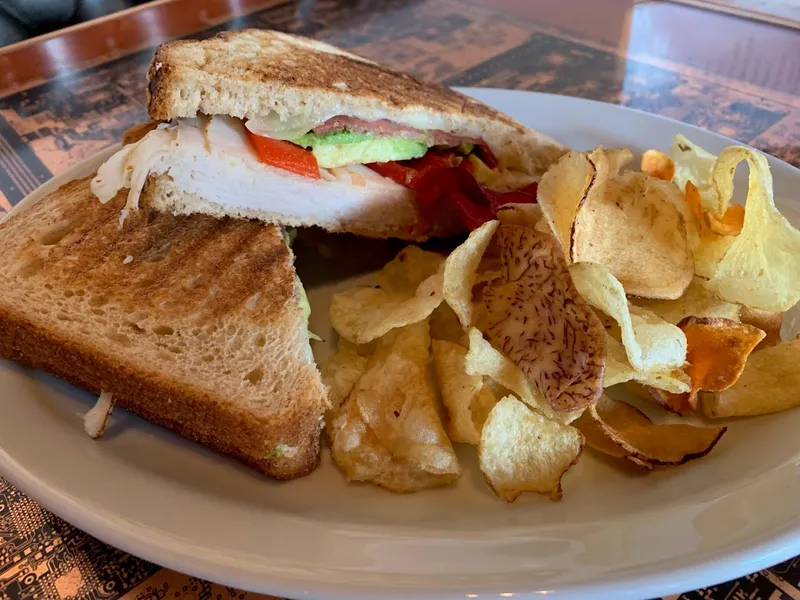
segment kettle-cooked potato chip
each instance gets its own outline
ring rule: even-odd
[[[634,369],[630,364],[627,358],[624,347],[621,342],[607,333],[606,341],[607,355],[606,369],[604,379],[604,387],[607,388],[624,382],[634,381],[649,387],[677,394],[688,392],[690,388],[690,380],[688,375],[679,369],[668,371],[654,371],[644,372]]]
[[[584,437],[577,429],[546,417],[510,395],[499,401],[491,410],[482,431],[478,450],[480,468],[487,482],[497,495],[509,502],[513,502],[522,493],[528,491],[546,495],[555,501],[562,497],[561,479],[568,469],[578,461],[584,446]]]
[[[335,410],[339,408],[348,396],[359,379],[366,369],[369,356],[362,356],[353,344],[345,343],[340,345],[336,352],[320,367],[321,379],[328,389],[331,408]]]
[[[356,344],[364,344],[376,339],[393,329],[421,321],[427,318],[444,299],[442,265],[445,259],[438,254],[424,251],[414,246],[408,246],[400,252],[394,260],[387,264],[378,276],[378,286],[358,286],[334,295],[329,308],[331,325],[342,337]]]
[[[743,227],[740,234],[736,236],[706,285],[708,289],[724,300],[767,311],[784,312],[800,301],[800,270],[796,262],[800,254],[800,234],[775,207],[773,195],[773,183],[767,160],[762,154],[745,147],[729,147],[720,154],[713,171],[713,182],[718,194],[720,213],[724,215],[733,194],[733,178],[737,165],[742,161],[747,161],[750,168],[748,191]]]
[[[660,300],[632,299],[631,302],[635,305],[650,311],[669,323],[677,325],[680,321],[687,317],[718,317],[739,321],[740,305],[727,302],[716,297],[704,287],[702,280],[695,278],[681,297],[675,300]]]
[[[734,385],[724,391],[713,394],[703,395],[702,405],[703,411],[708,417],[719,418],[741,416],[751,416],[778,412],[800,406],[800,339],[788,341],[783,341],[778,344],[752,353],[742,373]]]
[[[643,153],[641,160],[640,170],[645,173],[660,180],[668,181],[672,181],[675,174],[675,164],[669,156],[660,151],[654,149],[650,149]]]
[[[468,342],[467,334],[462,327],[455,313],[447,303],[443,302],[431,314],[429,319],[431,339],[449,341],[466,346]]]
[[[694,266],[687,236],[685,221],[679,207],[684,201],[681,192],[674,184],[654,178],[644,173],[629,171],[619,174],[611,169],[607,153],[597,149],[587,156],[596,169],[596,173],[584,200],[578,208],[572,230],[570,257],[573,263],[592,262],[604,265],[623,285],[627,293],[638,297],[673,299],[680,297],[694,276]]]
[[[465,370],[466,347],[450,342],[433,340],[432,347],[435,367],[443,402],[449,413],[449,422],[447,428],[448,436],[452,442],[477,445],[483,425],[490,409],[497,401],[489,387],[485,385],[483,377],[470,375]]]
[[[602,391],[602,381],[605,362],[605,333],[601,322],[574,286],[560,249],[554,237],[526,227],[502,224],[497,228],[496,239],[501,254],[502,266],[501,277],[487,284],[482,293],[486,314],[486,334],[490,341],[515,363],[556,411],[563,412],[581,409],[595,401]]]
[[[585,153],[572,151],[563,156],[545,172],[537,188],[537,200],[553,234],[559,242],[568,264],[572,262],[571,254],[573,225],[578,211],[584,201],[596,175],[596,169]],[[595,192],[603,191],[598,188]]]
[[[614,319],[620,325],[622,340],[628,360],[635,370],[642,372],[669,371],[682,367],[686,357],[686,337],[679,328],[667,322],[648,310],[632,305],[627,299],[621,283],[603,266],[591,263],[580,263],[570,266],[570,273],[575,286],[588,303]]]
[[[443,287],[444,299],[456,314],[463,327],[467,329],[473,325],[473,313],[472,290],[476,280],[476,274],[484,253],[489,245],[500,222],[495,220],[486,222],[480,227],[471,232],[467,240],[455,249],[445,260]]]
[[[728,428],[709,428],[697,427],[686,424],[655,424],[643,413],[631,405],[603,395],[599,401],[588,409],[583,418],[591,418],[597,426],[609,439],[629,456],[651,465],[679,465],[708,454]]]

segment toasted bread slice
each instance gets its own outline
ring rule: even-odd
[[[275,110],[283,119],[302,115],[312,120],[322,120],[341,115],[372,121],[384,119],[419,129],[443,131],[461,136],[484,139],[504,168],[539,175],[567,149],[547,136],[532,130],[490,107],[450,89],[380,65],[325,43],[269,30],[249,29],[222,33],[202,41],[182,40],[165,43],[156,50],[148,74],[148,109],[152,118],[158,120],[221,114],[244,118],[264,116]]]
[[[311,354],[301,289],[293,267],[293,255],[278,227],[242,220],[219,219],[203,216],[181,217],[145,210],[129,215],[120,229],[120,213],[125,201],[123,195],[103,205],[90,192],[88,178],[69,183],[24,212],[13,214],[0,227],[0,355],[50,372],[92,392],[111,391],[117,404],[176,432],[239,459],[275,478],[294,478],[310,472],[318,463],[321,415],[329,404]]]

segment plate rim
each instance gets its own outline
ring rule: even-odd
[[[0,446],[0,474],[47,509],[82,530],[110,545],[162,566],[227,585],[290,597],[328,598],[334,600],[357,597],[368,598],[378,595],[388,598],[428,597],[433,598],[463,598],[464,594],[452,587],[448,593],[439,588],[427,589],[363,586],[356,588],[351,584],[270,575],[270,581],[265,583],[263,574],[220,565],[203,558],[192,557],[169,542],[169,535],[162,531],[150,536],[126,526],[123,519],[117,522],[82,507],[76,498],[65,496],[19,464],[4,447]],[[530,589],[506,592],[518,596],[535,596],[544,592],[559,598],[625,598],[640,598],[643,591],[653,595],[666,595],[706,586],[762,569],[800,554],[800,518],[795,526],[764,540],[738,544],[738,550],[709,558],[698,563],[642,575],[616,576],[610,581],[573,583],[553,590],[535,590],[533,581]],[[455,88],[471,95],[494,95],[545,96],[608,107],[613,110],[632,111],[649,118],[671,122],[682,129],[691,128],[736,144],[740,142],[690,124],[625,106],[574,97],[521,90],[504,90],[496,88]],[[76,177],[75,173],[88,170],[115,151],[117,144],[83,160],[42,185],[17,204],[4,218],[28,208],[46,194]],[[779,164],[800,181],[800,170],[768,154],[772,168]],[[781,474],[792,469],[792,465],[787,463],[769,473],[769,478],[781,478]],[[481,595],[501,593],[494,588],[488,589],[479,584],[469,587]]]

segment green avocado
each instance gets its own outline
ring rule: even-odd
[[[353,133],[345,131],[339,131],[319,135],[312,133],[308,133],[296,139],[291,141],[296,144],[311,148],[319,166],[323,168],[334,168],[354,164],[362,164],[403,160],[421,157],[426,153],[428,147],[424,142],[393,136],[379,136],[363,133]]]

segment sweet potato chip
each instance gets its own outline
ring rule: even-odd
[[[584,437],[577,429],[546,417],[510,395],[499,401],[490,412],[483,429],[479,445],[479,465],[487,482],[496,494],[508,502],[513,502],[523,492],[537,492],[558,501],[562,495],[561,479],[568,469],[578,461],[584,445]]]
[[[607,356],[606,369],[604,379],[604,387],[607,388],[617,384],[634,381],[646,386],[674,393],[684,393],[690,390],[690,381],[688,375],[679,369],[668,371],[654,371],[646,372],[638,371],[631,366],[627,358],[624,347],[620,341],[607,334],[606,342]]]
[[[719,317],[738,321],[741,306],[719,299],[706,289],[701,279],[695,278],[681,297],[675,300],[661,300],[631,299],[632,303],[653,313],[670,323],[677,325],[680,321],[690,316],[701,317]]]
[[[800,254],[800,233],[780,213],[774,205],[772,178],[766,158],[760,153],[745,147],[729,147],[721,153],[714,167],[713,182],[718,194],[719,214],[725,214],[733,193],[733,178],[737,165],[742,161],[748,161],[750,170],[747,200],[745,207],[744,224],[740,234],[736,236],[706,285],[708,289],[724,300],[767,311],[784,312],[800,301],[800,270],[797,266],[797,258]]]
[[[573,226],[579,208],[584,201],[596,174],[596,169],[585,153],[572,151],[563,156],[547,170],[538,185],[537,199],[550,229],[560,245],[569,264],[571,261],[570,252]]]
[[[686,424],[655,424],[642,412],[628,404],[603,395],[599,401],[588,409],[585,416],[590,417],[612,442],[617,445],[628,455],[651,465],[679,465],[708,454],[728,428],[708,428],[696,427]]]
[[[741,322],[755,327],[765,332],[766,335],[762,341],[756,346],[756,350],[775,345],[781,341],[781,331],[783,323],[784,312],[763,311],[746,307],[741,307],[740,316]]]
[[[471,233],[467,240],[455,249],[445,260],[443,291],[445,300],[455,313],[463,327],[467,329],[473,325],[473,312],[472,289],[476,281],[476,273],[481,262],[482,257],[493,237],[499,223],[498,221],[489,221]]]
[[[477,445],[480,438],[480,433],[491,406],[497,401],[489,388],[485,386],[483,377],[466,374],[465,360],[468,350],[456,343],[433,340],[432,347],[435,367],[443,402],[449,414],[447,433],[451,441],[457,443],[467,443]]]
[[[800,406],[800,340],[782,341],[778,344],[752,353],[742,373],[734,385],[726,390],[713,394],[703,395],[702,405],[703,411],[709,417],[716,418],[759,415],[778,412]]]
[[[675,173],[675,164],[669,156],[662,152],[654,149],[649,149],[642,156],[640,168],[641,171],[655,178],[666,181],[672,181]]]
[[[605,331],[595,313],[578,292],[573,284],[561,251],[554,237],[526,227],[502,224],[497,228],[496,239],[501,254],[502,266],[501,277],[487,284],[483,291],[483,302],[486,309],[486,337],[516,364],[556,411],[563,412],[581,409],[595,401],[602,392],[602,381],[605,362]]]
[[[667,322],[648,310],[632,305],[627,299],[621,283],[603,266],[591,263],[581,263],[570,266],[570,274],[578,291],[588,303],[614,319],[620,326],[622,340],[628,360],[635,370],[641,372],[671,371],[682,366],[686,357],[686,338],[679,328]]]
[[[362,418],[376,436],[380,444],[395,458],[404,460],[429,473],[444,475],[460,473],[458,462],[451,444],[444,431],[437,412],[435,391],[428,375],[430,340],[427,322],[423,321],[390,332],[380,339],[364,373],[351,393],[356,400]]]
[[[334,295],[329,309],[331,326],[345,339],[356,344],[364,344],[376,339],[393,329],[421,321],[427,318],[444,299],[442,288],[443,284],[442,264],[445,260],[440,255],[422,250],[414,246],[408,246],[400,252],[394,260],[387,264],[378,276],[378,286],[358,286]]]
[[[569,423],[579,417],[583,409],[569,412],[555,412],[540,392],[533,387],[520,368],[487,341],[479,330],[472,327],[469,332],[469,350],[465,359],[466,372],[471,375],[486,377],[513,393],[521,400],[548,417],[565,423]]]
[[[685,201],[680,191],[674,184],[654,178],[646,174],[629,171],[619,174],[612,170],[606,153],[598,149],[588,155],[588,160],[595,166],[596,174],[583,202],[578,209],[572,231],[571,262],[592,262],[604,265],[621,283],[628,294],[650,298],[674,299],[680,297],[692,279],[694,267],[689,245],[684,217],[678,207]]]

